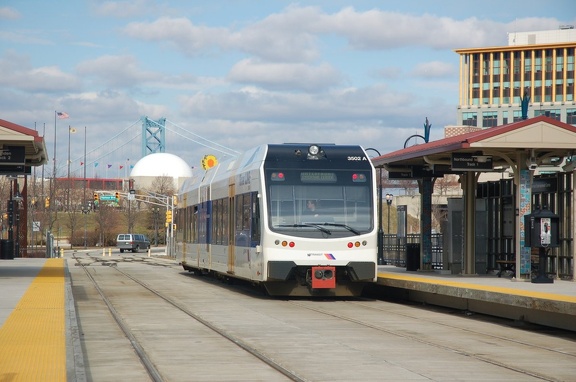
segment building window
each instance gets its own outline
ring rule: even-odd
[[[483,116],[482,127],[486,128],[491,127],[497,126],[497,112],[483,112],[482,115]]]
[[[550,80],[546,80],[545,82],[545,86],[544,101],[547,102],[551,102],[552,100],[552,81]]]
[[[567,123],[572,125],[576,125],[576,109],[567,109],[566,119]]]
[[[473,54],[472,59],[472,73],[474,80],[474,82],[479,82],[479,73],[480,63],[479,59],[480,55],[478,54]]]
[[[502,112],[503,120],[503,125],[508,124],[508,111],[504,111]]]
[[[535,73],[535,77],[533,77],[537,80],[541,80],[542,78],[542,64],[541,51],[535,51],[534,68]]]
[[[530,52],[526,52],[524,63],[524,67],[525,79],[529,79],[531,77],[532,67],[532,59],[529,57],[530,53]]]
[[[462,124],[465,126],[477,126],[477,113],[475,112],[464,112],[463,115],[463,119]]]
[[[560,109],[552,109],[548,110],[544,109],[539,109],[541,110],[536,110],[534,111],[534,115],[535,117],[543,115],[558,120],[560,120]]]
[[[563,101],[563,81],[562,79],[558,79],[556,80],[555,93],[555,101],[558,102]]]
[[[540,80],[535,80],[534,83],[534,99],[531,101],[536,102],[541,102],[542,98],[541,94],[542,92],[542,81]]]
[[[513,70],[514,72],[513,77],[513,81],[520,81],[521,59],[520,52],[513,52]]]
[[[546,80],[552,80],[553,64],[552,50],[548,49],[547,51],[546,49],[545,66],[545,76]]]
[[[522,111],[520,110],[516,110],[514,111],[513,112],[513,122],[517,122],[522,120]]]

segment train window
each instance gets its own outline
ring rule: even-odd
[[[235,229],[234,235],[236,244],[238,246],[250,246],[252,215],[252,211],[251,194],[247,193],[236,196],[236,206]]]
[[[268,183],[269,207],[268,215],[270,228],[275,231],[302,237],[323,238],[326,234],[325,230],[321,230],[314,226],[325,224],[329,229],[331,237],[345,237],[355,235],[359,232],[369,232],[374,229],[373,186],[370,172],[344,171],[329,172],[333,176],[327,177],[315,177],[308,175],[312,172],[307,172],[305,177],[301,178],[302,173],[297,171],[299,176],[291,175],[291,170],[285,170],[287,182],[278,183]],[[315,202],[317,211],[312,214],[307,210],[310,199]]]

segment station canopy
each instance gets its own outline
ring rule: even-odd
[[[516,173],[519,158],[526,158],[526,166],[554,166],[563,163],[565,159],[571,160],[576,153],[576,127],[545,116],[539,116],[534,118],[472,132],[462,134],[426,143],[415,145],[374,158],[372,163],[377,167],[383,167],[390,173],[390,179],[441,177],[447,174],[459,174],[466,171],[502,171],[507,168],[512,168]]]
[[[25,127],[5,120],[0,119],[0,173],[1,174],[6,172],[1,169],[15,167],[29,168],[35,166],[39,166],[47,163],[47,153],[44,138],[40,136],[37,131]]]

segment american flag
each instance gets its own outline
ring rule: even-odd
[[[65,112],[58,112],[56,113],[59,119],[65,119],[69,118],[69,115]]]

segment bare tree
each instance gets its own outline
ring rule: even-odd
[[[451,195],[458,194],[458,190],[460,189],[460,184],[458,180],[458,176],[453,174],[448,174],[443,177],[436,178],[435,185],[435,193],[439,195]]]
[[[155,178],[151,185],[150,190],[152,192],[163,195],[170,196],[174,195],[175,191],[174,180],[172,177],[165,176],[161,176]]]
[[[115,208],[104,203],[100,203],[100,205],[97,210],[95,214],[95,220],[99,230],[100,234],[100,241],[102,246],[108,245],[114,242],[114,234],[118,229],[118,225],[120,216],[120,212]]]

